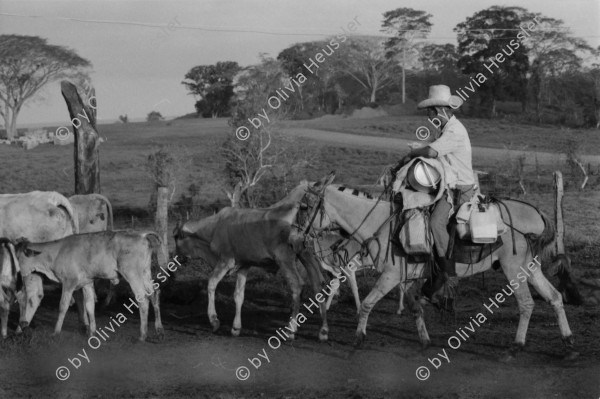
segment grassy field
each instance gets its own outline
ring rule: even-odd
[[[165,145],[176,145],[181,151],[192,155],[192,165],[181,177],[183,191],[193,182],[200,187],[200,200],[206,204],[228,204],[223,189],[223,160],[217,151],[229,130],[225,119],[187,119],[156,123],[140,123],[101,125],[98,132],[107,140],[100,146],[101,180],[102,192],[111,200],[122,225],[129,227],[132,214],[135,225],[152,226],[151,218],[145,212],[154,186],[143,166],[148,155],[159,147]],[[55,190],[70,196],[74,188],[72,146],[43,145],[28,151],[12,146],[0,146],[0,157],[4,169],[0,183],[0,192],[7,193],[24,192],[35,190]],[[393,151],[375,151],[368,148],[348,148],[341,145],[313,145],[313,149],[318,152],[315,164],[307,172],[305,178],[312,180],[320,178],[332,170],[336,170],[336,181],[351,185],[373,185],[386,167],[395,163],[401,155]],[[535,204],[552,214],[552,170],[541,168],[525,170],[525,186],[528,195],[523,195],[515,175],[516,160],[507,159],[499,161],[490,160],[473,166],[490,173],[481,182],[484,192],[515,196]],[[577,171],[563,165],[567,190],[565,201],[565,214],[568,238],[587,244],[598,241],[600,228],[596,222],[598,207],[597,176],[592,176],[587,191],[578,192],[574,184],[582,180]],[[499,146],[502,131],[507,136],[508,144],[516,148],[545,149],[558,145],[562,137],[559,129],[516,125],[506,131],[504,123],[484,120],[468,120],[464,123],[469,127],[475,145]],[[293,125],[304,124],[321,128],[362,134],[385,135],[399,134],[407,139],[412,137],[408,127],[423,121],[415,116],[401,121],[396,117],[358,120],[318,120],[302,122],[287,122]],[[597,149],[592,139],[585,147],[587,152],[600,154],[600,140]],[[587,138],[596,137],[597,131],[583,131],[575,133]],[[485,134],[475,126],[488,126]],[[310,145],[307,141],[298,139],[298,145]],[[547,137],[538,142],[535,137]]]

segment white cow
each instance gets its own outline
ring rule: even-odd
[[[80,233],[89,233],[109,230],[113,230],[113,213],[110,201],[103,195],[94,193],[85,195],[74,195],[68,198],[77,216]]]
[[[24,238],[32,242],[44,242],[56,240],[79,232],[78,222],[71,204],[66,197],[56,192],[33,191],[28,193],[16,194],[0,194],[0,237],[12,240]],[[37,306],[43,297],[42,277],[36,274],[31,274],[27,279],[28,286],[35,290],[35,294],[32,294],[33,305]],[[20,297],[21,319],[23,321],[25,304],[23,300],[25,295],[21,293]],[[3,325],[8,314],[4,309],[0,313]],[[4,287],[5,291],[13,291],[15,289]]]

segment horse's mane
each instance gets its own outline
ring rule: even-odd
[[[360,190],[356,188],[350,187],[346,185],[331,185],[338,188],[336,190],[346,193],[344,194],[348,194],[356,196],[360,198],[371,199],[373,199],[373,197],[370,193]]]

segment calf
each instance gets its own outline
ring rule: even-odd
[[[33,273],[44,274],[51,280],[62,284],[62,294],[59,310],[59,314],[54,333],[59,335],[74,290],[83,289],[85,311],[89,320],[88,335],[94,334],[96,327],[94,312],[94,300],[93,281],[98,278],[118,281],[119,274],[128,282],[139,305],[140,317],[140,340],[144,341],[147,337],[148,295],[155,310],[155,329],[160,339],[164,335],[160,317],[158,284],[152,282],[151,269],[152,247],[148,237],[153,236],[160,242],[158,235],[153,232],[142,233],[125,231],[111,231],[74,235],[46,243],[30,243],[26,241],[19,241],[15,247],[20,269],[24,279],[27,296],[24,319],[21,323],[22,328],[28,327],[40,301],[34,301],[35,290],[29,291],[25,277]]]

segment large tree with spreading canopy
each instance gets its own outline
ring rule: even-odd
[[[83,68],[91,67],[91,63],[78,55],[75,51],[62,46],[48,44],[46,39],[35,36],[11,35],[0,35],[0,114],[4,120],[8,139],[12,139],[16,136],[17,128],[17,118],[24,104],[34,96],[42,87],[51,82],[67,78],[74,78],[81,75]]]

